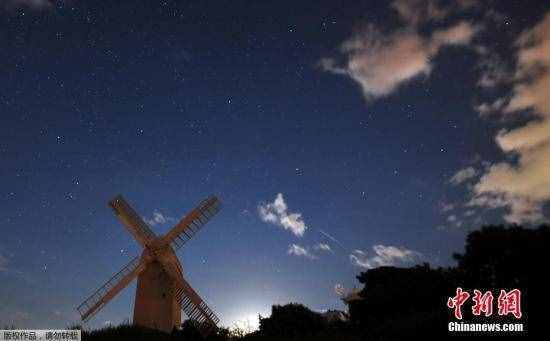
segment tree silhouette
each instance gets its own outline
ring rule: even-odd
[[[530,330],[534,331],[540,327],[548,301],[547,296],[543,289],[548,284],[545,275],[545,267],[541,262],[548,257],[547,249],[550,244],[550,226],[542,225],[535,229],[526,229],[515,225],[509,228],[502,226],[487,226],[478,231],[471,232],[466,239],[465,254],[455,254],[454,257],[458,262],[457,270],[461,278],[463,286],[470,288],[497,289],[510,289],[517,288],[521,290],[523,318],[524,323],[528,325]]]
[[[381,267],[363,272],[357,277],[360,283],[365,285],[363,289],[359,294],[364,299],[351,302],[349,307],[352,324],[371,337],[380,337],[390,334],[396,336],[401,335],[405,338],[410,332],[425,333],[433,333],[434,327],[440,334],[445,332],[448,319],[448,313],[445,304],[447,295],[453,291],[455,274],[451,270],[430,268],[428,263],[410,268]]]
[[[508,290],[517,288],[522,291],[522,310],[524,314],[524,325],[528,320],[532,331],[539,325],[537,317],[541,317],[547,301],[542,289],[546,282],[540,260],[546,259],[546,248],[550,243],[550,227],[543,225],[536,229],[527,229],[517,226],[507,228],[503,226],[487,226],[478,231],[471,232],[466,239],[465,253],[453,255],[458,262],[458,267],[432,269],[426,264],[410,268],[381,267],[361,273],[357,278],[364,286],[359,295],[364,299],[350,303],[351,322],[370,337],[405,337],[412,333],[445,335],[450,312],[446,307],[446,300],[458,286],[469,289],[490,290],[498,295],[500,289]],[[492,316],[492,322],[512,321],[512,317]],[[471,309],[464,309],[465,319],[472,319]]]
[[[550,230],[549,226],[542,226],[535,230],[530,230],[515,226],[508,228],[501,226],[487,226],[478,231],[471,232],[466,239],[465,254],[455,254],[454,258],[458,261],[458,268],[463,277],[464,285],[471,287],[484,287],[488,288],[505,287],[521,287],[528,288],[529,277],[536,271],[536,266],[544,255],[544,248],[548,245]]]

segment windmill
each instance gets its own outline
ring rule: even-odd
[[[122,223],[143,248],[142,254],[134,258],[91,295],[77,308],[83,322],[87,321],[132,281],[137,277],[137,286],[135,299],[133,324],[139,325],[169,332],[181,323],[181,309],[187,317],[198,322],[199,331],[205,336],[214,329],[219,319],[184,278],[181,265],[175,253],[179,249],[209,220],[219,211],[221,204],[217,197],[213,196],[203,201],[168,232],[162,236],[157,236],[124,199],[120,194],[110,201],[109,205]]]

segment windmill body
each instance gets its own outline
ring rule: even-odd
[[[181,306],[173,290],[174,286],[173,280],[169,273],[165,270],[161,263],[157,261],[152,261],[143,272],[138,275],[137,280],[137,285],[135,298],[133,323],[137,325],[158,329],[166,331],[170,331],[175,327],[179,326],[181,322]],[[181,274],[177,274],[182,281],[183,277]],[[179,261],[176,265],[180,266]]]
[[[137,278],[137,285],[134,308],[133,324],[169,332],[180,325],[182,309],[189,319],[197,321],[199,329],[203,335],[208,334],[220,320],[194,290],[184,278],[182,268],[175,252],[185,244],[220,208],[220,201],[215,197],[211,197],[203,201],[168,232],[163,236],[157,236],[123,198],[119,195],[109,202],[115,213],[127,229],[144,249],[141,255],[133,259],[108,281],[91,295],[77,308],[83,321],[87,321],[134,279]]]

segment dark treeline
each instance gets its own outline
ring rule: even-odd
[[[470,233],[466,238],[465,253],[453,255],[458,265],[447,268],[431,268],[427,263],[409,268],[381,267],[363,272],[356,277],[364,288],[358,293],[361,299],[352,301],[349,305],[349,320],[329,322],[319,314],[300,304],[294,303],[283,306],[273,306],[271,317],[260,318],[259,330],[245,335],[233,335],[226,329],[221,328],[206,340],[241,340],[246,341],[277,340],[376,340],[431,336],[448,337],[447,324],[454,319],[451,309],[446,306],[447,298],[453,296],[457,287],[469,290],[478,289],[483,292],[490,289],[497,297],[500,289],[510,290],[516,288],[521,290],[522,319],[518,320],[512,316],[499,316],[495,313],[490,317],[472,316],[471,304],[464,304],[463,309],[464,321],[497,323],[506,322],[514,323],[522,322],[526,331],[522,334],[536,334],[542,312],[548,301],[541,288],[546,284],[546,268],[543,264],[550,242],[550,226],[541,226],[536,229],[527,229],[517,226],[489,226]],[[83,333],[83,340],[202,340],[192,322],[185,322],[181,330],[175,330],[171,335],[129,326],[124,326]]]

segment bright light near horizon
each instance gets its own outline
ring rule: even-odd
[[[244,331],[245,333],[249,333],[255,331],[259,329],[259,318],[258,313],[254,314],[251,314],[239,317],[238,317],[230,328],[231,329],[238,329]]]
[[[255,297],[251,295],[249,290],[248,294],[244,293],[241,295],[234,295],[234,299],[238,300],[241,304],[231,306],[231,311],[225,312],[221,315],[225,317],[221,324],[230,330],[240,329],[239,330],[247,333],[255,331],[259,329],[259,316],[265,317],[269,317],[271,313],[272,302],[278,302],[277,298],[265,297]],[[240,296],[240,299],[236,298]]]

